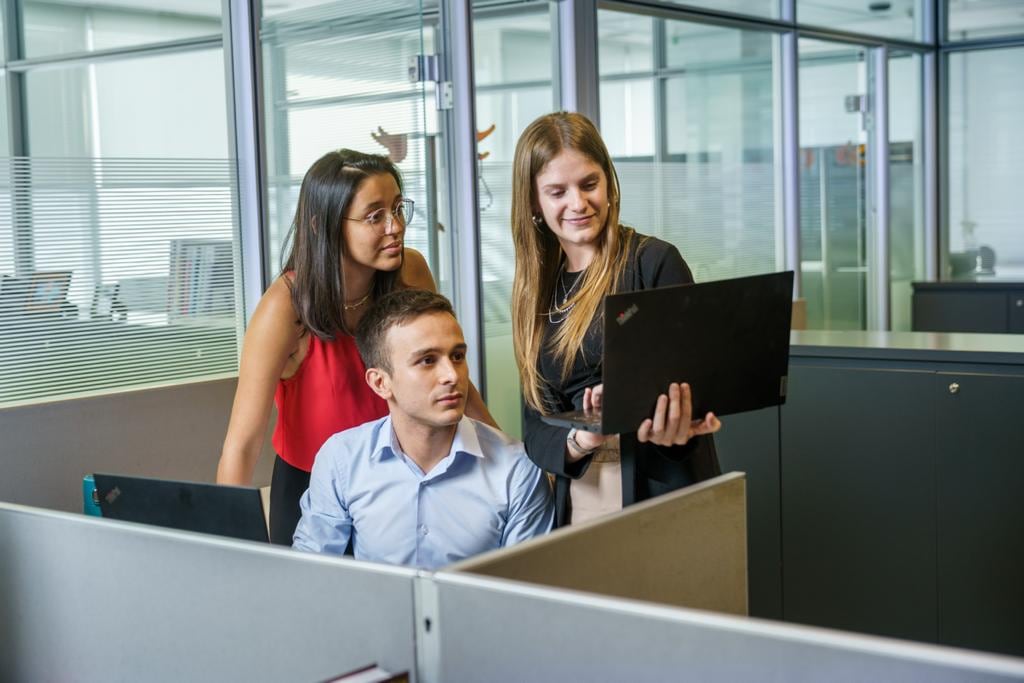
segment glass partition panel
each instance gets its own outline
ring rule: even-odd
[[[522,5],[514,12],[504,11],[499,14],[489,14],[483,10],[475,11],[473,20],[476,97],[480,186],[479,190],[487,396],[489,409],[504,431],[519,437],[521,433],[520,388],[512,344],[510,300],[514,266],[514,252],[510,229],[512,162],[515,145],[523,129],[536,118],[555,109],[552,74],[557,65],[552,63],[551,4]]]
[[[891,288],[891,329],[901,331],[908,331],[912,328],[911,311],[912,282],[925,278],[925,265],[923,209],[924,205],[923,186],[924,173],[922,155],[923,136],[922,91],[922,58],[918,55],[894,52],[889,59],[890,203],[890,266]]]
[[[851,3],[846,0],[797,0],[797,20],[799,24],[818,26],[874,36],[905,39],[921,39],[920,23],[916,18],[920,16],[922,3],[930,0],[887,0]]]
[[[655,20],[650,17],[617,12],[599,11],[598,36],[598,60],[602,78],[617,74],[641,72],[650,72],[654,67],[653,45]]]
[[[600,62],[602,133],[614,158],[622,186],[622,221],[640,230],[676,244],[699,281],[773,271],[780,267],[779,228],[775,223],[774,106],[774,34],[659,19],[652,23],[653,49],[654,73],[606,74],[604,62]],[[618,22],[631,20],[629,15],[603,10],[598,14],[603,35],[616,36]]]
[[[948,220],[942,245],[943,279],[1024,279],[1024,242],[1021,225],[1020,192],[1024,179],[1020,158],[1024,158],[1024,131],[1020,124],[1020,112],[1024,110],[1024,88],[1009,86],[1020,82],[1020,74],[1024,72],[1024,47],[952,53],[948,57]]]
[[[801,235],[802,279],[809,329],[866,329],[867,246],[866,241],[866,134],[859,109],[868,92],[864,49],[856,46],[801,39],[799,43],[799,100]]]
[[[947,13],[947,40],[958,41],[1017,35],[1024,35],[1024,7],[1019,0],[944,0]]]
[[[24,48],[25,57],[33,58],[133,46],[206,36],[220,37],[221,29],[221,1],[200,2],[193,0],[166,0],[158,4],[149,0],[122,0],[116,3],[101,2],[22,0]]]
[[[433,109],[424,106],[428,92],[422,83],[409,81],[409,59],[432,51],[424,32],[419,0],[382,2],[344,1],[317,4],[291,3],[286,11],[267,2],[261,24],[267,141],[268,271],[273,277],[279,273],[302,179],[309,166],[324,153],[341,148],[392,156],[403,176],[405,195],[415,200],[415,215],[405,235],[406,246],[420,250],[430,263],[436,280],[443,290],[449,285],[440,261],[442,251],[437,247],[438,223],[444,219],[437,214],[438,143]]]
[[[674,4],[698,7],[717,12],[722,12],[766,18],[778,18],[780,1],[776,0],[669,0]]]
[[[241,330],[238,229],[232,208],[233,165],[228,157],[222,50],[215,49],[30,70],[24,76],[30,157],[15,157],[0,166],[0,340],[0,407],[231,375],[237,370],[239,334]]]

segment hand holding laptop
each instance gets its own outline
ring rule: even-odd
[[[712,412],[708,412],[703,419],[692,419],[692,404],[690,386],[685,383],[671,383],[667,394],[659,395],[653,417],[645,419],[637,430],[637,437],[640,442],[651,442],[660,446],[683,445],[696,436],[715,433],[721,429],[721,422]],[[583,398],[583,411],[588,412],[601,410],[603,395],[603,384],[599,384],[594,387],[586,387]],[[587,451],[600,447],[606,439],[606,435],[578,430],[574,437],[579,445]],[[569,454],[570,462],[580,459],[582,455],[576,456],[570,448]]]

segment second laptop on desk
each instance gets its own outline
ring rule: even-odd
[[[691,387],[694,419],[701,419],[709,410],[720,416],[782,404],[786,396],[793,283],[793,271],[789,271],[703,283],[674,286],[609,295],[605,298],[604,319],[603,398],[601,412],[575,411],[542,417],[547,423],[607,434],[635,432],[643,420],[652,416],[658,396],[667,391],[669,382],[687,382]]]
[[[125,475],[96,473],[94,477],[96,489],[96,498],[103,517],[197,532],[209,533],[252,541],[270,542],[259,488],[220,485],[204,483],[157,479]]]

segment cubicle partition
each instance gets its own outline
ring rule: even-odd
[[[697,680],[702,683],[755,681],[818,682],[900,682],[1007,681],[1024,679],[1022,660],[957,650],[679,608],[665,607],[459,573],[441,572],[433,576],[436,604],[433,627],[419,647],[435,652],[436,667],[429,679],[439,681],[628,681],[632,683]]]
[[[264,545],[0,503],[0,678],[7,680],[79,681],[170,680],[321,681],[372,663],[424,683],[455,681],[789,681],[1024,680],[1024,660],[788,625],[451,571],[433,574],[346,559],[312,555]],[[687,495],[675,495],[579,528],[580,536],[557,532],[547,540],[585,551],[584,539],[599,539],[600,526],[621,530],[625,517],[641,523],[630,527],[644,542],[624,545],[574,570],[581,586],[605,567],[623,567],[612,556],[631,552],[636,566],[667,558],[656,549],[674,539],[668,519],[685,526],[705,525],[709,509],[744,518],[731,500],[744,483],[740,475],[730,475]],[[709,533],[732,533],[733,524],[710,524]],[[536,545],[543,558],[559,558],[558,549]],[[608,588],[612,574],[601,579]]]
[[[414,587],[417,571],[310,554],[259,544],[0,503],[0,657],[0,679],[18,681],[111,681],[172,680],[319,681],[374,662],[392,671],[415,671],[414,624]]]
[[[564,528],[522,544],[487,553],[451,566],[450,570],[529,582],[537,585],[575,589],[608,596],[621,597],[742,615],[747,614],[747,557],[745,475],[733,472],[627,508],[616,514]]]

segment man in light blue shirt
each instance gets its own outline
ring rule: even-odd
[[[299,503],[303,514],[294,534],[293,547],[303,550],[343,554],[351,539],[355,558],[434,569],[487,550],[507,546],[549,531],[553,523],[553,499],[546,476],[527,458],[523,445],[493,428],[463,415],[470,388],[464,339],[449,302],[442,295],[418,290],[401,290],[383,297],[362,319],[356,340],[367,368],[366,379],[372,389],[389,403],[390,416],[331,436],[316,456],[308,489]]]

